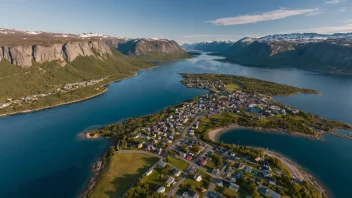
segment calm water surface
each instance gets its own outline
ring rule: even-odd
[[[352,123],[352,76],[326,75],[312,72],[288,69],[269,69],[246,67],[238,65],[213,61],[214,57],[203,54],[195,58],[161,65],[157,68],[140,72],[138,76],[119,82],[111,84],[108,92],[91,100],[27,114],[11,116],[0,118],[0,197],[74,197],[78,195],[89,179],[89,169],[92,164],[104,151],[108,147],[107,142],[101,139],[97,140],[85,140],[77,135],[93,128],[116,122],[128,118],[153,113],[162,109],[206,92],[207,91],[187,88],[179,83],[181,79],[178,73],[186,72],[193,73],[221,73],[242,75],[300,87],[313,88],[323,92],[321,95],[298,95],[290,97],[278,97],[277,100],[318,115],[328,118]],[[323,141],[314,141],[302,138],[296,138],[274,134],[267,134],[248,131],[236,131],[238,132],[224,134],[223,138],[229,139],[233,142],[264,147],[275,150],[288,156],[299,163],[322,181],[336,197],[346,197],[349,187],[352,183],[352,169],[348,168],[352,165],[352,142],[338,138],[329,136]]]

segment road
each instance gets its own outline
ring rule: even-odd
[[[192,127],[204,114],[202,114],[197,116],[196,116],[192,122],[182,131],[179,138],[177,139],[165,149],[164,153],[162,154],[163,158],[165,158],[170,150],[170,149],[174,148],[177,143],[178,143],[179,139],[183,138],[185,135]]]

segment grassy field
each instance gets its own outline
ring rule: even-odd
[[[99,178],[93,192],[89,197],[92,198],[104,198],[119,197],[123,195],[128,189],[133,182],[142,175],[148,170],[150,166],[157,162],[160,159],[153,157],[149,157],[148,155],[140,154],[114,154],[109,161],[106,167]]]
[[[235,191],[230,189],[226,187],[224,187],[224,195],[231,197],[235,197],[237,195],[237,191],[236,193]]]
[[[168,156],[167,159],[168,163],[169,163],[174,166],[180,170],[184,171],[185,170],[187,169],[188,165],[188,163],[182,160],[174,158],[170,156]]]
[[[225,88],[225,90],[230,91],[237,90],[241,88],[236,84],[227,84]]]
[[[154,170],[152,174],[151,174],[147,177],[146,178],[144,181],[145,183],[155,186],[161,186],[166,185],[164,184],[166,183],[161,180],[160,179],[161,174],[156,170]]]

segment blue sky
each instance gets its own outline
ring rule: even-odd
[[[352,32],[352,0],[59,0],[0,0],[0,27],[24,30],[49,31],[55,32],[76,33],[90,32],[99,33],[115,36],[137,38],[144,37],[173,39],[179,42],[193,42],[207,40],[236,40],[246,36],[252,36],[256,37],[275,33],[308,32],[330,33],[339,32]]]

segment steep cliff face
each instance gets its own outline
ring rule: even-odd
[[[0,28],[0,62],[6,60],[12,64],[27,68],[32,66],[33,62],[41,64],[47,62],[56,61],[59,65],[63,66],[73,61],[79,57],[86,57],[93,56],[98,59],[102,60],[113,53],[112,49],[116,49],[126,55],[131,55],[140,56],[149,60],[161,61],[166,59],[173,60],[189,57],[189,56],[176,42],[165,39],[133,39],[114,37],[110,37],[105,35],[89,33],[83,34],[71,34],[44,32],[33,32],[16,30],[4,29]]]
[[[295,67],[305,69],[312,69],[322,71],[348,73],[352,73],[352,41],[348,39],[313,40],[308,41],[306,40],[266,40],[246,38],[237,42],[223,54],[226,56],[226,60],[233,62],[250,65],[283,66]]]
[[[48,45],[29,45],[7,46],[0,46],[0,61],[7,60],[12,64],[17,65],[23,67],[28,67],[32,66],[32,60],[36,62],[41,64],[45,62],[58,61],[61,65],[65,65],[66,62],[71,62],[79,56],[94,56],[100,59],[104,58],[107,55],[111,55],[112,52],[109,46],[103,41],[71,41],[73,42],[61,43],[56,43]]]
[[[119,44],[117,49],[122,53],[128,55],[137,55],[160,54],[186,54],[185,50],[182,49],[176,42],[172,40],[160,39],[138,39],[134,40],[130,40]]]
[[[1,51],[0,57],[1,60],[5,59],[10,61],[12,64],[19,65],[24,67],[28,67],[31,66],[32,62],[32,51],[31,46],[13,46],[15,47],[9,46],[1,46]]]

